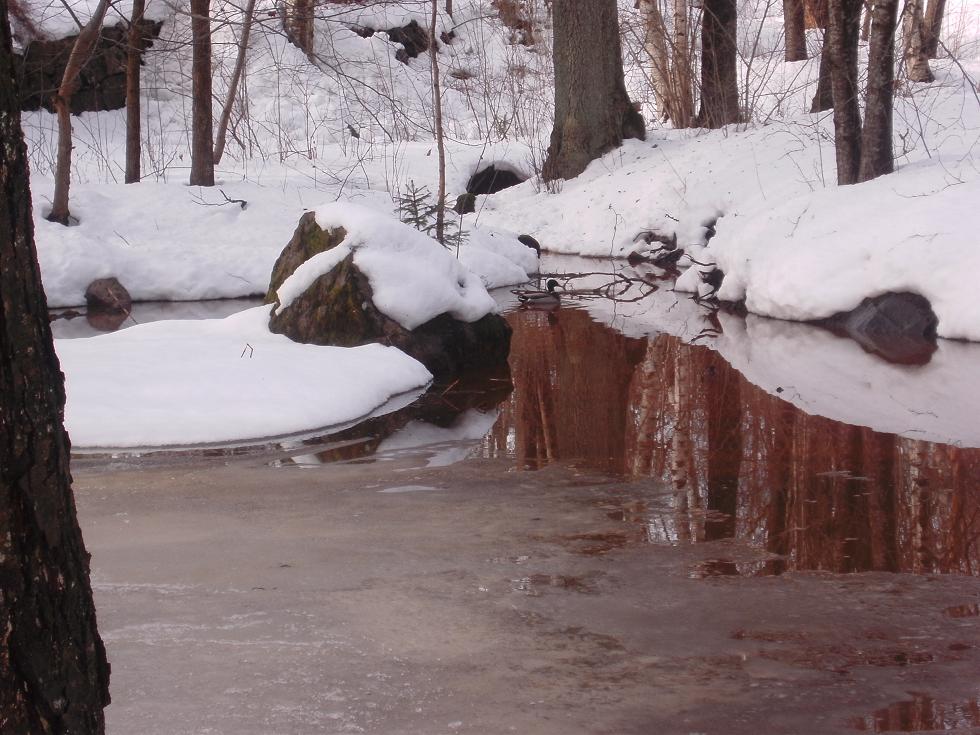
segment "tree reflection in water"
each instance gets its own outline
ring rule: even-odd
[[[513,456],[521,467],[533,469],[556,460],[627,478],[656,478],[673,490],[669,513],[645,512],[648,538],[654,542],[680,544],[734,537],[749,541],[780,557],[753,571],[776,574],[786,570],[952,572],[974,574],[978,572],[980,450],[915,440],[808,415],[788,402],[753,385],[711,349],[664,334],[638,340],[593,322],[583,310],[563,308],[552,313],[517,311],[509,317],[514,328],[511,367],[515,389],[502,406],[501,417],[482,444],[482,456]],[[720,560],[708,574],[735,573],[733,563]]]

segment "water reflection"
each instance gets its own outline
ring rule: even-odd
[[[878,733],[885,732],[964,731],[968,728],[980,727],[980,701],[974,699],[959,703],[941,703],[924,694],[910,693],[910,699],[897,702],[886,708],[877,710],[870,716],[857,718],[850,723],[855,730]]]
[[[654,478],[672,491],[666,512],[659,503],[642,513],[620,512],[631,539],[640,523],[646,541],[676,545],[737,537],[771,553],[771,560],[747,569],[723,558],[711,561],[700,572],[704,577],[743,573],[780,573],[787,570],[953,572],[976,574],[980,563],[980,496],[976,491],[980,468],[980,451],[903,437],[806,414],[791,403],[752,384],[716,351],[667,334],[635,338],[595,323],[584,310],[564,307],[552,313],[518,311],[509,316],[514,331],[511,367],[516,390],[500,408],[500,418],[479,447],[482,457],[512,457],[520,468],[533,469],[556,460],[628,478]]]

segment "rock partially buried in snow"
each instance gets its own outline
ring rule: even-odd
[[[936,347],[936,335],[938,320],[927,299],[918,294],[903,292],[899,293],[887,293],[871,298],[866,298],[854,309],[841,313],[820,322],[836,332],[842,332],[856,341],[869,351],[891,362],[899,364],[919,365],[928,363]]]
[[[267,300],[277,304],[270,319],[270,330],[302,343],[323,345],[354,346],[374,342],[396,346],[421,362],[438,378],[445,378],[470,369],[480,369],[504,363],[508,357],[511,329],[496,312],[496,306],[478,277],[466,270],[446,249],[427,236],[410,227],[370,209],[347,203],[336,203],[305,214],[274,267]]]
[[[86,304],[90,310],[128,313],[132,307],[132,299],[127,289],[114,277],[95,279],[88,286],[85,293]]]

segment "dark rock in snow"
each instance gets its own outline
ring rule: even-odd
[[[936,347],[936,330],[939,322],[928,300],[920,295],[907,292],[897,292],[864,299],[855,309],[835,315],[819,322],[837,333],[851,337],[865,349],[891,362],[899,364],[919,365],[928,363]]]
[[[511,328],[500,315],[489,314],[472,323],[462,322],[446,314],[441,314],[410,331],[380,311],[373,303],[373,293],[368,277],[356,266],[352,253],[328,272],[320,276],[286,308],[277,308],[270,319],[270,330],[301,343],[350,347],[376,342],[397,347],[424,364],[437,379],[444,379],[471,369],[486,369],[506,363],[509,352]],[[342,228],[321,230],[311,212],[302,217],[292,239],[280,256],[274,268],[267,302],[275,302],[278,289],[300,264],[310,257],[338,245],[347,234]]]
[[[536,252],[536,254],[540,255],[541,247],[538,241],[533,237],[527,234],[518,235],[518,241]]]
[[[122,22],[104,28],[93,52],[80,73],[78,90],[71,96],[71,113],[120,109],[125,107],[126,93],[126,68],[128,41],[128,23]],[[53,113],[52,98],[59,88],[66,64],[78,36],[52,40],[39,39],[31,41],[21,54],[14,54],[15,70],[17,76],[21,110],[36,110],[42,107]],[[141,51],[145,51],[159,35],[163,23],[144,20]]]
[[[476,195],[471,193],[465,193],[458,197],[452,210],[458,214],[466,214],[476,212]]]
[[[493,194],[503,190],[523,183],[526,179],[512,170],[499,168],[494,165],[490,165],[472,175],[468,181],[466,191],[471,194]]]
[[[404,47],[396,52],[396,60],[407,64],[409,59],[415,58],[429,50],[430,41],[428,32],[415,21],[413,20],[405,26],[388,29],[386,33],[392,42],[400,44]]]
[[[126,288],[114,277],[93,280],[88,286],[85,293],[86,303],[90,311],[95,310],[117,312],[128,314],[132,307],[132,299]]]

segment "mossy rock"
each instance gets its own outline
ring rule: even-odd
[[[291,239],[281,253],[274,266],[264,303],[276,303],[278,290],[288,277],[305,261],[318,254],[334,248],[346,238],[348,232],[342,227],[332,228],[325,230],[320,227],[313,212],[308,212],[302,215]]]

